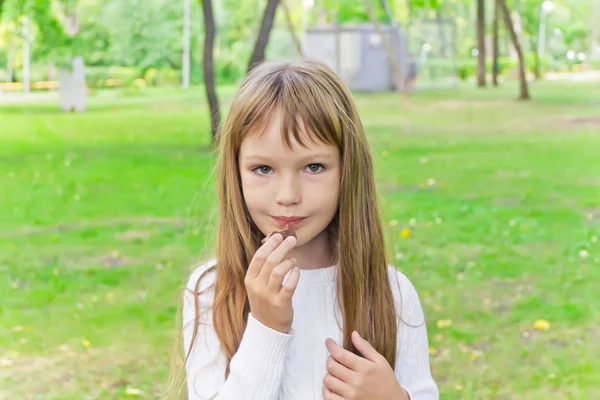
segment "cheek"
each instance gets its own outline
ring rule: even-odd
[[[257,178],[248,172],[241,172],[242,191],[246,205],[250,213],[256,212],[264,209],[266,205],[265,198],[266,193],[265,182],[262,180]]]
[[[311,187],[306,191],[310,198],[311,204],[318,204],[323,213],[329,214],[336,211],[339,200],[339,182],[334,176],[333,178],[321,182],[315,187]]]

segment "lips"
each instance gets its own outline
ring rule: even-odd
[[[286,225],[292,228],[294,228],[303,222],[306,218],[307,217],[272,217],[275,223],[281,228],[285,228]]]

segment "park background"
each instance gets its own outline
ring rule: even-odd
[[[84,399],[159,398],[167,388],[172,347],[178,345],[176,321],[178,294],[193,266],[213,244],[216,201],[213,187],[214,135],[241,80],[257,61],[308,57],[310,30],[367,27],[373,45],[390,50],[383,28],[406,33],[408,56],[418,64],[415,86],[405,86],[406,64],[389,61],[388,72],[394,83],[386,90],[360,90],[353,92],[372,148],[385,225],[392,250],[389,259],[413,281],[420,295],[428,325],[432,371],[444,399],[600,399],[600,241],[600,0],[203,0],[0,0],[0,399]],[[64,98],[79,93],[85,96],[79,107],[64,107]],[[71,94],[58,90],[62,81],[80,83]],[[85,85],[75,76],[82,60]]]

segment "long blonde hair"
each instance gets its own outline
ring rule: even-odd
[[[250,217],[243,198],[238,163],[238,156],[242,140],[248,133],[264,126],[274,111],[281,111],[282,131],[285,143],[290,146],[292,136],[302,145],[302,125],[314,139],[337,146],[341,155],[341,171],[338,211],[329,226],[337,269],[337,299],[343,318],[343,347],[359,355],[351,340],[351,334],[355,329],[394,367],[396,354],[397,316],[386,261],[384,238],[375,186],[371,152],[357,111],[350,92],[337,75],[326,65],[313,61],[269,62],[254,68],[242,84],[232,103],[229,114],[219,135],[219,154],[216,170],[216,184],[219,202],[219,217],[216,244],[216,277],[212,307],[213,326],[227,360],[226,378],[229,374],[229,363],[239,346],[246,327],[249,307],[244,278],[249,264],[263,236]],[[198,327],[199,315],[197,293],[195,294],[196,318],[191,343],[184,360],[184,366],[190,356]]]

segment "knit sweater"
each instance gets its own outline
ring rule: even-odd
[[[210,399],[227,400],[297,400],[322,399],[323,378],[327,375],[326,362],[329,355],[324,340],[331,337],[337,344],[342,345],[341,313],[336,301],[335,277],[337,265],[325,268],[300,270],[300,279],[292,299],[294,318],[290,332],[286,334],[273,330],[256,320],[250,312],[239,348],[231,360],[229,377],[225,379],[226,358],[213,328],[211,306],[213,298],[212,288],[216,275],[214,270],[205,275],[200,284],[198,297],[200,310],[207,310],[199,316],[200,322],[192,351],[186,365],[188,396],[190,400]],[[422,307],[416,290],[407,277],[392,266],[387,266],[397,311],[398,326],[395,375],[399,383],[408,393],[412,400],[439,400],[439,392],[430,372],[428,337]],[[186,354],[192,338],[195,316],[193,291],[200,274],[215,264],[214,260],[197,268],[190,277],[183,300],[183,341]]]

